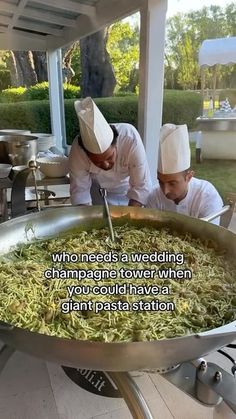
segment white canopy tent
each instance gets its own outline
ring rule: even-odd
[[[214,39],[204,40],[200,48],[199,53],[199,64],[202,68],[202,66],[213,66],[219,64],[225,65],[227,64],[236,63],[236,37],[230,37],[226,38],[220,38]]]
[[[201,67],[201,87],[202,101],[204,104],[204,97],[205,79],[204,68],[209,67],[213,67],[213,95],[212,93],[213,102],[215,103],[216,77],[216,65],[224,65],[236,63],[236,37],[228,37],[226,38],[221,38],[204,40],[199,50],[199,64]]]
[[[153,178],[156,178],[157,159],[159,139],[159,129],[161,125],[162,115],[164,64],[165,25],[167,6],[167,0],[22,0],[0,0],[0,50],[42,50],[47,51],[48,61],[52,132],[57,137],[57,147],[61,148],[65,147],[66,141],[61,66],[60,49],[64,46],[95,32],[117,20],[139,11],[141,16],[140,61],[139,130],[143,138]]]

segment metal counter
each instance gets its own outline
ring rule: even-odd
[[[236,133],[236,115],[235,118],[211,118],[199,117],[197,118],[197,122],[199,130],[204,131],[221,131],[219,132],[226,131],[235,131]]]
[[[10,177],[4,178],[0,178],[0,221],[3,221],[8,219],[8,210],[7,193],[7,189],[11,189],[12,187],[13,182],[13,178],[10,174]],[[40,180],[37,180],[37,186],[44,186],[63,185],[69,184],[69,178],[70,177],[67,176],[60,178],[50,178],[44,177]],[[34,183],[33,178],[29,178],[26,186],[29,187],[34,186]]]
[[[198,117],[197,122],[198,130],[201,131],[201,149],[202,157],[208,159],[219,159],[236,160],[236,118],[210,118]]]

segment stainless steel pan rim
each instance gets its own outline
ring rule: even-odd
[[[7,325],[0,325],[0,337],[4,342],[17,349],[46,360],[69,366],[96,370],[113,371],[129,371],[141,369],[166,368],[181,362],[198,358],[222,347],[236,339],[236,320],[226,325],[200,334],[148,342],[128,342],[108,343],[73,340],[44,335]],[[44,239],[72,231],[104,227],[103,207],[67,207],[65,208],[50,209],[44,212],[31,214],[8,221],[0,225],[0,255],[6,253],[15,245],[28,242],[37,239]],[[174,213],[128,207],[111,207],[111,213],[114,225],[128,223],[136,225],[150,225],[158,227],[167,226],[182,232],[189,232],[196,237],[214,240],[228,251],[229,258],[236,254],[236,235],[228,230],[200,220]]]

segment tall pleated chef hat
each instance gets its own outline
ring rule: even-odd
[[[163,174],[172,174],[181,172],[188,169],[190,166],[191,159],[189,141],[189,137],[188,132],[187,125],[164,124],[161,129],[160,137],[159,156],[158,171]]]
[[[74,106],[79,120],[81,137],[84,147],[90,152],[94,154],[101,154],[105,152],[110,146],[113,140],[113,132],[110,126],[107,122],[102,114],[90,96],[83,100],[74,102]]]

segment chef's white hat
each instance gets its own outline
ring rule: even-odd
[[[86,149],[90,152],[96,154],[101,154],[105,152],[110,146],[113,140],[114,135],[112,130],[110,126],[107,122],[102,114],[90,96],[83,100],[74,102],[74,106],[79,120],[80,128],[80,132],[83,144]]]
[[[160,139],[159,156],[158,171],[163,174],[172,174],[181,172],[188,169],[191,161],[188,130],[186,125],[182,125],[166,124],[161,127]]]

